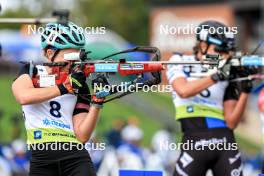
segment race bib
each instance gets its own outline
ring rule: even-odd
[[[40,87],[51,87],[56,85],[55,76],[56,75],[40,75],[39,79],[39,83]]]

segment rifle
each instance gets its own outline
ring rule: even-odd
[[[134,92],[134,90],[139,84],[141,88],[145,85],[149,86],[154,85],[158,85],[161,81],[161,71],[166,69],[166,65],[174,65],[178,64],[191,65],[198,65],[196,64],[212,67],[218,67],[218,61],[209,60],[199,61],[188,61],[184,62],[166,61],[160,61],[160,57],[161,57],[159,49],[155,47],[140,47],[136,47],[112,54],[102,58],[98,60],[92,60],[88,57],[90,52],[86,52],[83,50],[77,53],[73,53],[65,54],[64,58],[68,62],[50,62],[38,64],[35,64],[31,61],[30,63],[26,62],[20,62],[26,64],[30,64],[30,74],[32,78],[34,86],[38,88],[40,81],[40,76],[36,72],[35,65],[39,65],[48,66],[52,68],[52,73],[55,79],[55,84],[60,84],[64,82],[67,77],[69,73],[73,73],[77,68],[83,72],[86,77],[90,76],[91,74],[95,74],[96,78],[100,77],[104,77],[106,79],[112,74],[117,74],[123,76],[135,76],[135,79],[127,82],[120,86],[126,87],[130,86],[134,88],[121,93],[116,90],[111,91],[107,90],[102,90],[95,93],[98,98],[116,94],[116,95],[106,100],[105,103],[124,96]],[[146,53],[151,55],[150,61],[128,61],[124,58],[117,61],[112,59],[114,56],[126,53],[132,53],[134,52],[141,52]],[[63,71],[60,69],[64,67],[70,63],[70,68],[68,72]],[[151,79],[145,79],[150,76],[151,75]],[[148,72],[150,75],[146,75]]]

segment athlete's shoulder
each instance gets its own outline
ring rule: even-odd
[[[29,74],[30,64],[24,64],[20,66],[19,73],[18,74],[19,76],[23,74]]]
[[[28,64],[22,64],[24,65],[20,65],[19,69],[16,76],[13,80],[14,81],[22,75],[26,74],[30,75],[29,74],[30,65]]]
[[[166,75],[169,82],[171,84],[176,78],[181,77],[186,77],[186,75],[184,71],[184,64],[169,64],[167,67]],[[169,60],[170,61],[178,62],[189,61],[194,61],[195,57],[191,55],[184,55],[177,53],[173,54]]]

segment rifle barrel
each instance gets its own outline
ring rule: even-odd
[[[212,61],[130,61],[122,62],[116,61],[110,60],[112,61],[100,60],[95,61],[77,62],[74,63],[77,64],[98,64],[102,63],[106,64],[109,63],[115,64],[113,63],[120,64],[154,64],[171,65],[179,65],[183,64],[188,65],[199,65],[197,64],[206,65],[218,65],[218,62]]]

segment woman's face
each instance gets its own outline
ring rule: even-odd
[[[77,49],[62,49],[64,50],[59,50],[59,51],[56,55],[53,62],[66,62],[70,63],[72,61],[68,61],[64,59],[64,54],[76,52],[78,52],[81,50]],[[51,49],[47,49],[47,50],[44,54],[49,61],[52,61],[52,58],[55,52],[55,51]],[[60,70],[65,71],[69,70],[70,64],[69,64],[65,66]]]
[[[220,52],[216,51],[216,47],[218,46],[212,44],[210,45],[209,46],[207,53],[213,55],[220,55],[222,59],[226,59],[230,58],[231,54],[230,56],[231,52]]]
[[[79,52],[81,50],[77,49],[62,49],[64,50],[60,50],[57,54],[54,59],[54,62],[69,62],[66,60],[64,60],[64,54],[75,52]],[[49,61],[52,61],[52,58],[55,52],[55,51],[51,49],[47,49],[47,50],[44,54]]]
[[[206,42],[202,42],[200,43],[200,47],[201,49],[200,54],[201,55],[202,55],[201,51],[205,52],[207,48],[207,53],[205,54],[214,55],[220,55],[221,57],[221,59],[226,59],[230,58],[231,54],[232,54],[230,50],[230,52],[220,52],[216,51],[216,48],[217,46],[213,44],[210,44],[208,48],[208,44]],[[199,57],[197,57],[201,60],[202,57],[200,56],[200,59]]]

